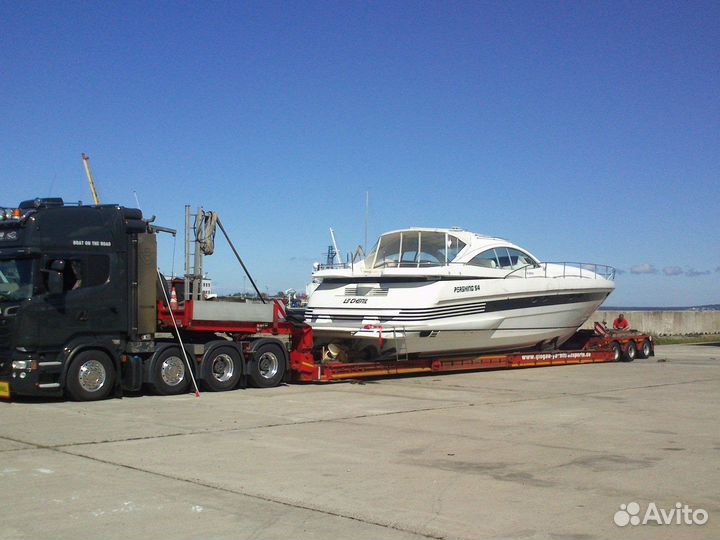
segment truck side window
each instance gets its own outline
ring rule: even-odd
[[[84,287],[89,287],[102,285],[108,282],[110,277],[110,263],[108,255],[89,255],[87,259],[87,268],[85,280],[82,285]]]
[[[105,284],[109,281],[110,273],[110,261],[108,255],[90,255],[81,259],[59,259],[51,260],[48,264],[48,268],[62,268],[61,272],[63,281],[63,291],[66,292],[77,289],[97,286]],[[48,289],[47,274],[45,274],[44,280],[44,284],[46,291]]]
[[[60,259],[52,259],[48,261],[46,266],[47,272],[43,271],[43,286],[46,291],[50,290],[50,275],[58,273],[62,280],[62,292],[66,292],[78,288],[82,286],[82,263],[80,260]]]
[[[64,273],[64,290],[66,291],[78,289],[83,286],[83,279],[82,264],[80,260],[70,260],[66,262]]]

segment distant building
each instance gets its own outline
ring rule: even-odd
[[[206,299],[211,298],[215,298],[217,295],[212,292],[212,280],[206,276],[202,277],[201,286],[201,294],[202,298]]]

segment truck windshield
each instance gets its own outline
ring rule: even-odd
[[[33,292],[33,259],[25,258],[18,259],[0,259],[0,301],[18,301],[30,298]]]

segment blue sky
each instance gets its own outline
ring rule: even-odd
[[[321,260],[333,226],[343,253],[363,242],[366,191],[370,197],[369,244],[383,231],[410,226],[455,226],[511,239],[542,259],[605,263],[621,269],[610,305],[663,306],[720,303],[720,2],[23,2],[0,0],[0,206],[47,195],[92,202],[79,154],[88,152],[102,201],[135,206],[135,191],[143,211],[164,225],[182,229],[185,203],[217,211],[261,288],[272,292],[290,287],[303,291],[314,261]],[[222,293],[243,289],[242,272],[221,239],[206,268]],[[173,269],[173,241],[161,240],[161,269]],[[182,238],[175,247],[174,271],[182,272]]]

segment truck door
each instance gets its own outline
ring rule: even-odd
[[[116,333],[124,321],[124,312],[119,309],[113,296],[110,281],[110,256],[105,254],[78,255],[74,254],[66,257],[49,256],[45,259],[43,277],[46,293],[40,302],[34,302],[34,307],[43,323],[42,341],[47,345],[62,345],[74,336],[84,334],[101,334]],[[61,280],[62,290],[58,289]],[[51,280],[56,281],[53,286]]]

